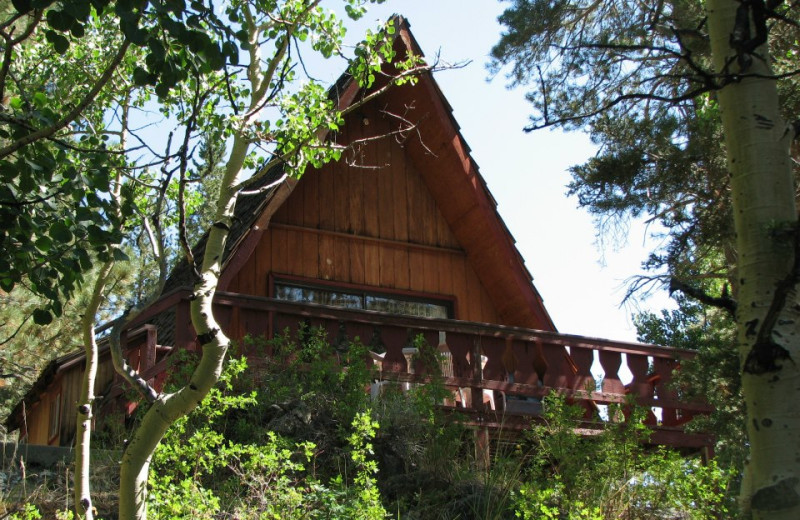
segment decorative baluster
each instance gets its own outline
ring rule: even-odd
[[[415,366],[419,353],[419,349],[413,346],[414,342],[413,332],[412,329],[407,329],[407,337],[406,346],[402,348],[402,353],[406,361],[406,372],[411,375],[416,374]],[[409,390],[411,386],[411,383],[404,383],[404,389]]]
[[[591,373],[591,368],[594,361],[594,352],[592,349],[576,347],[571,347],[570,354],[575,367],[576,371],[571,388],[575,390],[594,392],[596,389],[596,383],[594,378]]]
[[[440,373],[442,377],[446,379],[454,377],[453,360],[452,354],[447,343],[445,331],[439,331],[439,343],[436,350]],[[457,390],[451,390],[453,395],[452,398],[445,398],[442,404],[446,406],[455,406],[460,400],[460,392]]]
[[[604,375],[602,387],[602,392],[621,395],[625,395],[625,388],[619,378],[618,374],[621,364],[621,353],[617,352],[600,350],[599,355],[599,361],[604,371]]]
[[[501,381],[506,379],[506,370],[503,363],[504,352],[496,339],[493,338],[483,343],[482,353],[486,358],[486,363],[483,364],[482,379],[489,380]]]
[[[461,335],[455,335],[451,334],[448,340],[448,347],[452,357],[453,373],[453,377],[460,378],[468,378],[472,376],[471,355],[471,350],[472,346],[468,337]],[[458,399],[462,407],[467,408],[471,406],[471,392],[469,388],[465,387],[459,387],[457,391],[458,393]]]
[[[654,386],[650,381],[648,376],[649,364],[648,357],[645,355],[626,353],[628,367],[634,377],[628,386],[630,393],[635,396],[639,402],[642,400],[651,400],[654,396]],[[647,405],[647,414],[645,418],[645,424],[654,425],[657,421],[656,417],[649,405]]]
[[[494,365],[495,363],[499,364],[500,360],[497,356],[490,357],[482,353],[481,358],[481,382],[487,379],[490,374],[498,372],[498,370],[493,367],[489,370],[486,369],[490,362]],[[494,390],[486,389],[482,389],[481,393],[482,395],[482,400],[485,405],[488,404],[489,409],[496,410]]]
[[[517,362],[513,346],[513,337],[507,337],[505,341],[505,346],[503,354],[501,358],[505,374],[505,380],[511,382],[516,381]]]
[[[672,384],[672,371],[678,363],[674,360],[663,358],[655,358],[653,366],[654,372],[658,379],[655,385],[655,392],[658,400],[669,401],[675,401],[677,397],[677,393],[671,388]],[[675,426],[679,424],[677,409],[673,407],[662,407],[662,424],[665,426]]]
[[[446,378],[451,378],[454,376],[452,355],[446,341],[446,331],[439,331],[439,343],[437,347],[437,351],[440,371],[441,375]]]
[[[543,378],[543,382],[545,386],[553,388],[569,388],[572,374],[567,364],[567,353],[565,347],[560,345],[542,344],[537,339],[537,344],[541,350],[546,366],[545,372]]]
[[[448,347],[452,355],[453,367],[453,376],[459,378],[470,377],[472,373],[470,362],[471,357],[470,353],[471,345],[466,337],[462,335],[453,335],[452,333],[448,339]]]
[[[377,354],[386,354],[386,347],[382,338],[381,329],[377,324],[373,328],[372,335],[369,344],[369,349]]]
[[[347,334],[347,329],[346,324],[344,320],[338,320],[338,332],[333,344],[335,351],[340,355],[346,354],[349,349],[350,345],[350,341]]]
[[[570,356],[574,371],[573,381],[571,388],[578,391],[593,392],[596,390],[596,383],[594,378],[591,373],[591,368],[594,361],[594,352],[592,349],[577,347],[570,347]],[[576,404],[585,409],[584,419],[590,420],[594,417],[596,410],[596,406],[591,400],[581,399]]]
[[[384,372],[398,372],[402,373],[407,371],[407,363],[401,349],[407,344],[408,331],[404,334],[402,329],[396,327],[386,326],[382,330],[382,337],[385,344],[386,352],[384,357],[383,366]]]
[[[472,385],[470,392],[472,408],[482,411],[483,409],[482,389],[480,388],[482,379],[482,371],[481,336],[475,336],[469,358],[472,371],[471,377],[472,379]]]
[[[515,365],[515,382],[523,384],[539,385],[540,381],[536,370],[537,362],[537,349],[535,343],[514,341],[512,343],[513,356],[516,361]]]
[[[371,397],[376,400],[382,392],[383,386],[386,383],[383,381],[384,359],[386,352],[386,348],[382,338],[381,329],[376,324],[373,328],[371,338],[369,344],[369,355],[378,371],[378,377],[371,385]]]

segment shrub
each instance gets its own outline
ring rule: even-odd
[[[605,422],[592,436],[575,430],[585,410],[567,404],[563,398],[555,395],[545,399],[544,422],[533,427],[528,435],[532,444],[532,462],[525,479],[516,494],[517,516],[524,519],[570,519],[580,520],[627,519],[684,519],[703,520],[731,516],[733,505],[725,497],[724,491],[732,475],[719,469],[713,462],[704,466],[698,459],[687,459],[668,449],[648,446],[649,428],[643,424],[645,410],[629,404],[623,407],[630,414],[624,422]],[[622,407],[610,406],[609,417],[622,417]]]

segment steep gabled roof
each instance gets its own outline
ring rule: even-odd
[[[451,108],[431,73],[423,73],[416,84],[393,87],[381,96],[380,103],[399,113],[412,113],[418,124],[416,131],[417,137],[404,143],[409,155],[420,171],[441,212],[459,241],[493,302],[506,323],[524,327],[555,331],[556,330],[510,233],[497,210],[497,205],[470,154],[470,150],[459,130]],[[297,181],[290,181],[259,196],[260,201],[245,198],[236,209],[237,218],[229,240],[229,253],[220,286],[223,290],[252,253],[271,217],[292,191]],[[402,16],[395,16],[395,50],[400,57],[408,52],[424,56],[410,30],[410,25]],[[340,110],[344,110],[365,93],[345,74],[331,89],[331,97],[337,101]]]

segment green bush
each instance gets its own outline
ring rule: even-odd
[[[623,407],[609,406],[609,417],[624,417],[623,410],[629,414],[623,422],[606,422],[591,435],[576,430],[584,413],[583,409],[568,405],[562,397],[552,396],[545,399],[544,421],[531,429],[529,436],[532,445],[530,469],[516,494],[517,517],[528,520],[543,519],[597,520],[610,519],[684,519],[703,520],[731,516],[733,506],[724,493],[731,475],[719,469],[713,462],[704,466],[698,459],[685,459],[674,451],[647,445],[650,429],[642,423],[647,411],[629,404]]]
[[[254,391],[254,379],[246,376],[247,362],[243,359],[230,359],[219,382],[193,413],[171,427],[155,454],[152,465],[148,503],[151,516],[157,519],[201,519],[222,518],[255,519],[335,518],[361,520],[376,520],[386,517],[376,483],[377,464],[373,459],[372,439],[378,426],[371,418],[365,386],[371,378],[365,360],[366,349],[354,342],[345,361],[348,370],[342,370],[338,360],[327,358],[319,352],[313,356],[297,355],[297,345],[280,338],[273,347],[278,353],[259,376],[264,384],[261,392]],[[270,396],[279,396],[283,401],[285,415],[300,416],[299,425],[306,425],[304,417],[326,412],[336,419],[328,435],[337,439],[328,442],[337,447],[329,457],[313,441],[301,439],[315,434],[311,428],[292,436],[283,435],[252,419],[281,407]],[[319,461],[324,458],[334,458],[325,467],[339,467],[340,471],[319,472]],[[322,336],[315,332],[310,341],[320,343],[309,348],[324,348]]]
[[[437,374],[435,353],[420,336],[414,341],[432,382],[405,389],[400,385],[387,385],[379,399],[372,400],[367,389],[375,377],[365,347],[356,339],[331,348],[321,330],[302,328],[297,340],[285,335],[269,342],[251,339],[248,348],[272,353],[248,371],[243,359],[229,361],[220,383],[191,415],[175,424],[154,456],[149,505],[153,519],[306,519],[378,520],[391,515],[406,520],[573,519],[577,520],[634,519],[707,519],[731,516],[732,506],[723,496],[729,475],[716,468],[646,444],[650,431],[642,422],[645,412],[632,405],[611,408],[608,416],[628,420],[598,424],[594,435],[576,431],[586,411],[569,405],[561,397],[546,398],[544,417],[508,452],[499,451],[488,468],[482,468],[474,456],[474,432],[443,413],[438,404],[450,394]]]

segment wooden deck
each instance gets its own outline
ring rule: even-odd
[[[445,360],[440,369],[445,385],[453,392],[453,398],[443,405],[464,414],[471,423],[493,430],[522,430],[541,414],[541,398],[554,391],[586,409],[586,422],[582,426],[588,434],[596,427],[604,405],[628,402],[632,397],[640,405],[651,409],[645,422],[654,430],[649,442],[690,451],[709,449],[713,441],[710,435],[685,432],[685,425],[694,415],[712,412],[711,406],[703,402],[685,400],[673,386],[673,372],[682,362],[695,356],[692,351],[645,344],[622,342],[527,329],[453,320],[421,318],[290,302],[231,293],[217,293],[215,314],[227,333],[235,339],[247,334],[272,336],[285,328],[295,332],[300,322],[325,329],[331,342],[357,338],[376,352],[377,382],[424,384],[431,376],[409,350],[413,338],[421,334],[429,345],[443,353]],[[176,322],[171,334],[175,347],[194,350],[194,337],[188,317],[188,290],[180,290],[166,296],[133,325],[146,323],[154,314],[174,308]],[[146,378],[164,371],[165,359],[147,371]],[[439,343],[445,337],[446,348]]]

